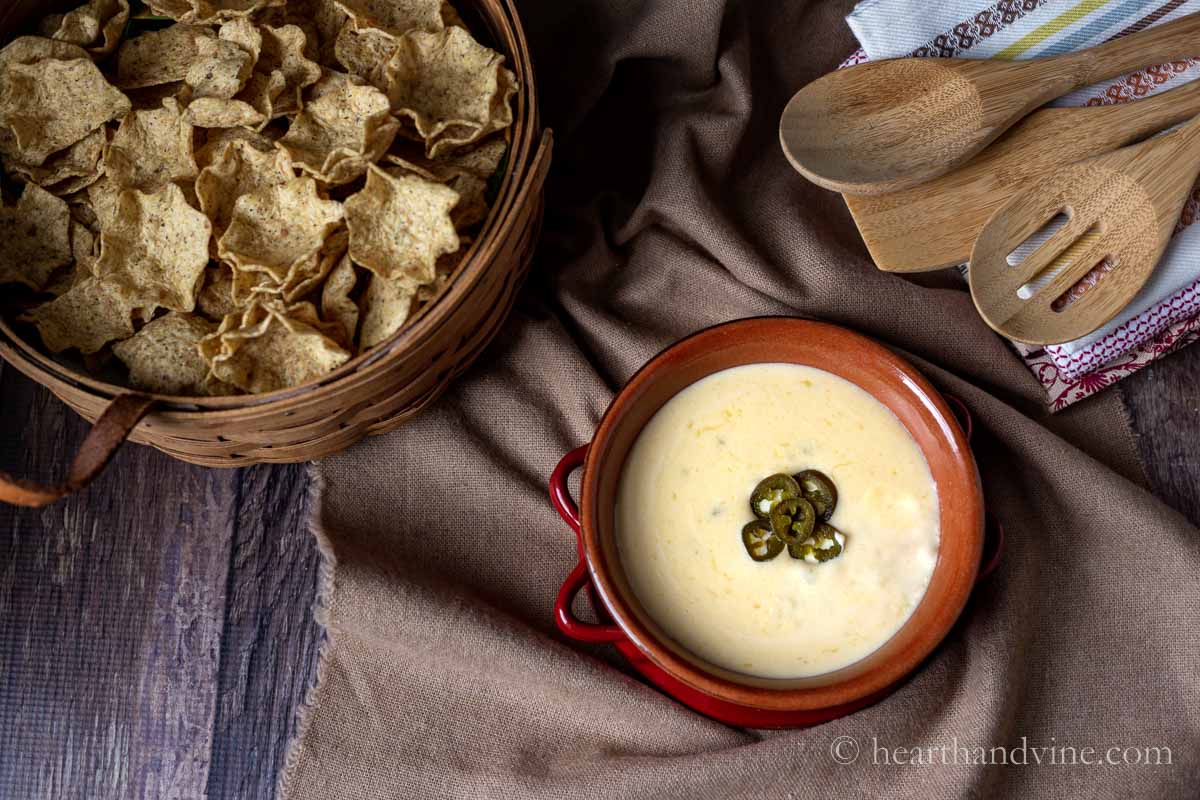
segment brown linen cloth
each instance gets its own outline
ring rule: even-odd
[[[874,270],[839,198],[804,182],[784,163],[776,123],[790,92],[836,65],[855,46],[842,20],[852,2],[635,2],[631,0],[528,0],[521,9],[538,58],[546,113],[560,137],[545,240],[522,304],[499,341],[438,406],[407,427],[322,463],[318,531],[332,561],[322,614],[329,631],[318,683],[282,782],[287,800],[370,800],[374,798],[732,798],[885,797],[1193,798],[1200,778],[1200,638],[1193,613],[1200,598],[1200,539],[1186,521],[1140,488],[1131,436],[1115,393],[1099,396],[1049,420],[1042,414],[1040,389],[1016,356],[980,322],[962,288],[927,279],[924,287]],[[576,559],[573,538],[547,503],[546,479],[561,454],[587,441],[615,389],[660,348],[709,324],[762,313],[812,316],[856,328],[906,352],[939,386],[962,397],[978,418],[976,446],[990,508],[1007,528],[1008,545],[1000,571],[979,587],[956,629],[916,675],[882,703],[810,730],[767,732],[732,729],[691,712],[633,676],[610,648],[580,646],[556,633],[552,599]],[[1076,761],[1113,756],[1152,765],[1034,765],[1033,747],[1075,748]],[[980,748],[1017,747],[1008,766],[967,763]],[[854,765],[840,765],[831,746],[847,735],[860,750]],[[935,764],[896,765],[913,747],[938,748]]]

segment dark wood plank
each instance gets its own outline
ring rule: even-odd
[[[86,493],[39,512],[0,507],[0,786],[4,797],[54,798],[200,797],[208,777],[225,591],[237,475],[188,466],[148,448],[128,446]],[[9,369],[0,372],[0,468],[45,479],[57,477],[87,431],[87,425],[43,390]]]
[[[314,674],[319,631],[311,613],[320,561],[306,527],[307,471],[301,466],[225,471],[187,466],[146,447],[128,446],[87,493],[41,512],[0,507],[0,796],[30,798],[214,797],[271,798],[300,704]],[[41,388],[0,365],[0,469],[45,480],[56,478],[87,431],[87,425]]]
[[[1127,378],[1119,384],[1138,435],[1139,448],[1152,488],[1161,498],[1184,514],[1195,524],[1200,525],[1200,346],[1194,345],[1159,361]]]
[[[210,800],[229,798],[270,798],[296,723],[296,712],[315,674],[316,655],[321,633],[311,612],[317,589],[319,559],[315,541],[307,529],[308,471],[301,465],[281,467],[259,467],[243,471],[226,601],[212,763],[208,791]]]

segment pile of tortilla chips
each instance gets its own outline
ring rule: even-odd
[[[175,395],[217,395],[274,391],[319,378],[398,332],[422,306],[434,301],[464,255],[471,233],[489,213],[489,182],[503,170],[516,81],[499,54],[477,42],[445,0],[91,0],[76,10],[42,19],[38,36],[20,37],[0,50],[0,291],[37,293],[20,319],[35,326],[50,352],[78,351],[89,365],[120,366],[136,389]]]

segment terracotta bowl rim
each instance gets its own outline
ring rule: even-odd
[[[582,471],[580,514],[584,552],[593,588],[608,613],[630,641],[653,663],[693,689],[724,701],[752,708],[782,711],[823,709],[841,705],[884,691],[911,674],[942,641],[960,617],[974,585],[984,541],[984,499],[979,475],[969,444],[946,400],[913,365],[875,340],[839,325],[793,317],[766,316],[741,319],[710,326],[679,340],[658,353],[634,374],[609,405],[592,439]],[[798,681],[779,681],[742,676],[734,680],[717,667],[706,669],[663,643],[633,609],[607,572],[599,534],[598,491],[603,467],[599,462],[607,444],[626,416],[628,399],[662,376],[660,372],[678,352],[716,346],[732,329],[756,326],[778,327],[781,334],[796,335],[819,330],[865,352],[882,371],[898,375],[900,383],[929,411],[944,437],[943,450],[965,476],[968,490],[951,501],[976,522],[949,534],[966,537],[965,546],[957,548],[960,563],[943,564],[943,548],[941,542],[934,576],[942,569],[952,570],[940,600],[927,591],[917,609],[932,601],[939,612],[923,626],[914,627],[917,610],[882,648],[898,641],[906,643],[897,657],[843,679],[838,675],[854,671],[856,664],[823,676]],[[944,517],[947,499],[939,493],[939,510]],[[743,363],[779,363],[768,359]],[[948,532],[941,530],[943,543]]]

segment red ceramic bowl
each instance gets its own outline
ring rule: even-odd
[[[632,378],[608,409],[591,444],[569,453],[556,468],[550,483],[552,503],[577,535],[581,561],[561,588],[556,605],[557,624],[566,635],[584,642],[613,643],[648,680],[687,706],[729,724],[754,727],[782,727],[810,725],[838,717],[876,701],[918,667],[954,626],[979,576],[991,570],[999,556],[999,539],[993,543],[983,569],[984,506],[978,473],[965,434],[946,400],[908,363],[871,339],[832,325],[790,318],[757,318],[712,327],[683,340],[656,356]],[[629,586],[618,555],[614,533],[615,494],[625,458],[645,424],[675,394],[705,376],[731,367],[761,362],[783,362],[817,367],[856,383],[893,411],[921,448],[937,484],[940,510],[939,556],[924,597],[903,627],[873,654],[845,668],[819,676],[787,680],[759,678],[733,672],[700,659],[677,643],[648,616]],[[571,611],[572,600],[587,584],[601,626],[580,621]],[[567,475],[582,465],[582,506],[577,509],[566,488]]]

